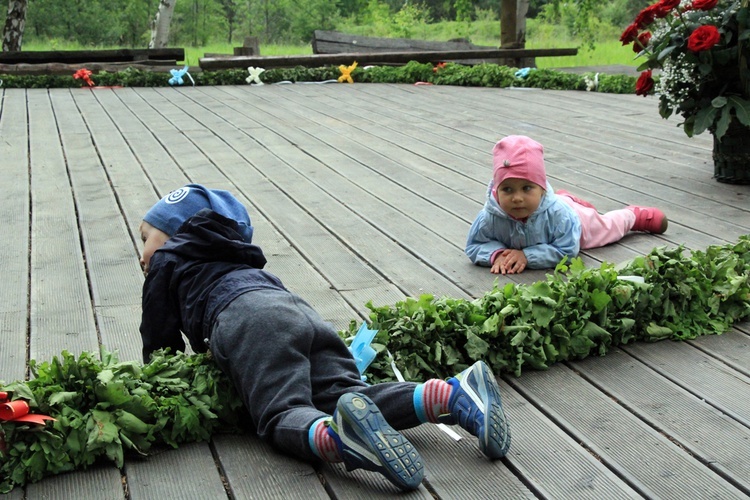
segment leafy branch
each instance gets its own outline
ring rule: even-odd
[[[371,328],[379,330],[372,345],[380,354],[368,369],[368,379],[373,382],[395,380],[388,351],[406,380],[423,381],[433,377],[446,378],[464,369],[478,359],[483,359],[497,372],[520,376],[524,368],[545,369],[555,362],[606,354],[611,347],[636,341],[678,340],[725,332],[736,322],[750,315],[750,236],[742,236],[737,243],[711,247],[685,255],[682,247],[669,250],[661,247],[620,266],[604,263],[598,268],[587,268],[579,258],[561,263],[547,279],[530,285],[507,284],[493,289],[476,300],[434,297],[430,295],[406,299],[392,306],[376,307],[369,303]],[[356,331],[356,323],[352,322],[348,331],[340,334],[348,341]],[[643,277],[644,284],[620,278],[625,275]]]
[[[12,421],[0,422],[0,438],[4,438],[6,450],[0,452],[0,493],[8,492],[15,486],[37,481],[47,475],[85,468],[104,456],[122,468],[126,450],[145,455],[155,443],[176,447],[181,443],[207,440],[219,428],[230,429],[237,425],[242,405],[229,380],[205,354],[187,356],[182,353],[171,355],[161,350],[154,354],[150,363],[145,365],[135,362],[119,362],[115,354],[102,349],[99,358],[91,352],[83,352],[78,359],[66,351],[50,362],[30,363],[33,379],[27,382],[15,382],[2,387],[15,398],[28,401],[32,412],[49,415],[57,420],[43,427]]]

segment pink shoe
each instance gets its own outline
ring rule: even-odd
[[[561,189],[556,191],[556,194],[568,197],[578,204],[589,208],[596,209],[592,204],[573,195],[569,192]]]
[[[641,231],[656,234],[661,234],[665,232],[668,226],[668,220],[665,214],[657,208],[651,207],[629,206],[626,208],[632,211],[636,215],[636,220],[632,228],[633,231]]]

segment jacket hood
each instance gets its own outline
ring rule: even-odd
[[[512,220],[516,220],[504,211],[499,205],[493,193],[494,189],[494,180],[491,180],[487,188],[486,199],[484,207],[489,213],[502,218]],[[529,220],[535,218],[549,209],[554,203],[556,196],[550,183],[546,182],[545,192],[541,199],[539,207],[529,216]]]
[[[239,226],[237,222],[209,209],[202,209],[195,215],[186,220],[165,244],[162,249],[181,256],[186,259],[200,261],[221,261],[248,265],[257,269],[261,269],[267,264],[261,248],[255,245],[245,242]]]

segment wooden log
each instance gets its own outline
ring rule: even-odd
[[[126,49],[92,50],[56,51],[22,51],[0,52],[0,63],[7,64],[18,64],[23,63],[34,64],[57,63],[74,64],[98,62],[131,62],[137,60],[151,60],[182,61],[186,58],[184,48],[165,48],[163,49]]]
[[[171,69],[182,69],[182,65],[178,67],[174,61],[170,66],[159,63],[157,64],[153,61],[137,61],[131,62],[115,62],[103,63],[99,62],[83,64],[48,63],[40,64],[30,64],[26,63],[12,64],[4,64],[0,63],[0,74],[13,75],[66,75],[71,76],[77,71],[84,68],[96,73],[103,71],[112,72],[118,72],[130,68],[154,72],[160,72],[169,73]],[[201,69],[196,67],[188,70],[193,74]]]
[[[314,67],[345,64],[349,65],[356,61],[361,65],[370,64],[403,64],[413,61],[424,63],[435,63],[461,59],[490,59],[565,56],[577,54],[577,48],[556,48],[552,49],[501,49],[442,51],[361,53],[297,55],[298,56],[239,56],[216,58],[201,58],[198,63],[202,69],[209,71],[226,69],[245,68],[249,66],[268,68],[301,66]]]

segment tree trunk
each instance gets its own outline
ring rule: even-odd
[[[28,0],[9,0],[9,4],[8,11],[4,28],[2,50],[3,52],[12,51],[21,51],[22,39],[24,31],[27,6]]]
[[[149,44],[149,48],[167,48],[170,26],[173,15],[176,0],[160,0],[158,10],[153,22],[152,23],[152,28],[151,39]]]

